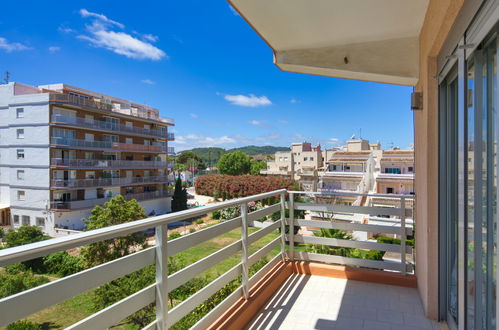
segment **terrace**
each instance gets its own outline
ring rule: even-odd
[[[6,325],[150,265],[156,265],[156,281],[133,294],[73,324],[70,329],[99,329],[113,326],[135,312],[151,304],[155,304],[156,316],[145,329],[165,329],[173,325],[230,283],[237,282],[238,286],[212,309],[195,321],[194,329],[221,328],[274,328],[294,323],[294,327],[309,326],[321,329],[331,327],[370,328],[386,326],[416,325],[422,328],[432,329],[435,324],[425,318],[415,287],[416,279],[413,273],[412,248],[407,243],[407,236],[413,235],[413,227],[405,222],[413,211],[405,208],[405,201],[415,197],[399,195],[401,206],[397,208],[388,208],[336,205],[321,203],[321,199],[306,192],[295,192],[282,189],[265,193],[217,203],[202,207],[113,226],[12,248],[0,250],[0,267],[7,265],[153,228],[155,232],[154,245],[126,256],[13,295],[0,300],[0,326]],[[168,273],[168,258],[216,237],[240,228],[240,237],[231,243],[174,273]],[[241,215],[176,239],[167,240],[166,233],[168,224],[197,217],[229,207],[239,207]],[[234,256],[240,258],[237,263],[186,299],[171,306],[167,294],[204,272]],[[398,219],[398,226],[380,224],[339,222],[307,219],[307,213],[312,211],[328,213],[347,212],[369,216],[384,214]],[[287,225],[299,226],[307,230],[336,229],[354,233],[364,233],[366,238],[357,240],[312,236],[286,229]],[[362,255],[370,250],[383,251],[390,254],[390,258],[376,260],[323,253],[333,246],[358,250]],[[372,233],[383,233],[400,237],[400,244],[379,243],[370,239]],[[267,201],[264,208],[249,212],[249,203]],[[256,221],[270,216],[279,211],[281,216],[275,221]],[[265,238],[270,242],[255,251],[255,244]],[[264,224],[253,228],[257,222]],[[378,306],[381,298],[384,306]],[[319,250],[308,249],[314,246]]]

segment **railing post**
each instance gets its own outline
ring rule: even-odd
[[[249,294],[248,279],[249,275],[248,262],[248,229],[247,204],[243,202],[240,207],[241,208],[242,230],[241,228],[242,246],[242,286],[245,300],[249,298]]]
[[[400,244],[401,254],[401,263],[403,268],[402,270],[402,274],[406,274],[407,269],[406,260],[406,218],[405,201],[405,197],[401,197],[400,203],[401,211],[401,222],[400,220],[401,232]]]
[[[168,329],[167,325],[168,305],[168,290],[167,286],[168,272],[167,240],[167,225],[162,225],[155,228],[156,250],[156,313],[157,329],[162,330]]]
[[[292,262],[294,259],[294,193],[290,192],[289,195],[289,217],[288,222],[289,232],[288,231],[289,244],[288,257]]]
[[[281,214],[281,219],[280,217],[281,225],[281,252],[282,260],[285,261],[286,257],[286,239],[285,234],[286,236],[285,230],[286,218],[285,213],[286,207],[285,202],[286,204],[285,197],[285,193],[280,194]]]

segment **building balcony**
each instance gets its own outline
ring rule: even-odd
[[[81,128],[109,132],[109,131],[128,135],[135,135],[147,137],[162,138],[160,139],[174,140],[174,134],[166,132],[166,129],[159,129],[155,128],[149,129],[135,127],[97,120],[88,120],[88,119],[71,116],[57,115],[53,115],[51,119],[51,124],[60,126]]]
[[[101,141],[89,141],[85,140],[68,138],[58,137],[51,137],[51,143],[53,147],[68,147],[82,149],[102,150],[121,151],[143,152],[152,153],[165,153],[170,150],[171,146],[167,148],[163,146],[153,145],[131,144],[117,142]]]
[[[339,171],[321,171],[323,172],[319,172],[319,176],[328,177],[358,177],[360,178],[364,176],[365,174],[365,172],[361,172]]]
[[[172,162],[158,161],[150,161],[128,160],[98,160],[76,159],[71,159],[51,158],[51,166],[55,168],[82,169],[123,169],[127,168],[132,169],[149,169],[172,168]]]
[[[124,186],[131,185],[159,184],[166,183],[168,182],[168,176],[145,176],[141,177],[132,177],[110,178],[84,179],[51,179],[51,188],[57,189],[64,188],[76,188],[99,187]]]
[[[413,235],[413,228],[406,226],[405,219],[412,211],[404,207],[377,209],[370,207],[322,204],[315,199],[295,201],[295,196],[309,193],[281,190],[222,202],[181,212],[168,214],[16,247],[0,250],[0,267],[101,241],[106,241],[135,232],[155,228],[156,236],[150,247],[83,271],[1,299],[0,326],[4,326],[92,289],[150,265],[156,265],[156,278],[155,282],[93,314],[87,314],[71,328],[87,328],[100,329],[112,327],[131,314],[154,303],[157,317],[152,319],[146,329],[165,329],[171,327],[188,314],[234,281],[239,284],[224,292],[224,299],[217,299],[216,306],[197,319],[192,328],[198,329],[233,328],[275,328],[291,326],[295,328],[345,328],[356,329],[417,327],[431,329],[436,325],[425,318],[416,289],[416,281],[411,260],[412,248],[406,244],[406,235]],[[167,240],[166,233],[168,224],[198,217],[228,207],[240,207],[242,215],[173,240]],[[399,217],[400,227],[302,219],[293,215],[304,210],[322,212],[354,212],[367,215],[376,212]],[[168,274],[168,258],[199,244],[236,230],[242,235],[212,253],[176,272]],[[285,230],[286,225],[315,228],[382,233],[400,236],[400,244],[377,243],[371,240],[355,240],[310,236]],[[181,302],[168,303],[168,294],[212,267],[235,257],[235,264]],[[309,244],[325,247],[330,246],[390,252],[390,258],[377,260],[348,257],[302,249]],[[273,214],[281,210],[281,217],[258,230],[250,230],[254,221]],[[274,196],[274,202],[257,211],[247,212],[248,204],[269,199]],[[290,209],[289,218],[285,217],[284,209]],[[253,248],[258,241],[261,247]],[[266,244],[260,244],[264,237]]]
[[[266,169],[268,170],[260,170],[260,174],[269,175],[280,175],[287,176],[291,175],[291,171],[285,170],[270,170]]]
[[[93,208],[94,206],[103,204],[113,197],[108,197],[106,198],[102,198],[83,200],[61,201],[52,201],[50,204],[50,208],[56,210],[76,210]],[[156,191],[152,192],[149,192],[133,194],[126,194],[122,196],[127,200],[135,199],[138,201],[142,201],[155,199],[162,198],[171,197],[171,193],[167,191]]]
[[[379,173],[377,177],[377,179],[388,179],[407,180],[414,180],[414,173],[406,173],[402,174],[390,173]]]
[[[170,118],[160,118],[157,109],[147,108],[140,109],[136,108],[125,108],[120,104],[103,102],[95,100],[87,99],[68,94],[50,93],[49,96],[49,101],[53,103],[69,104],[72,105],[93,110],[97,110],[112,113],[119,113],[119,114],[148,120],[159,121],[166,124],[174,125],[174,120]]]

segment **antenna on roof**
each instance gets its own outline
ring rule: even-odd
[[[5,77],[3,79],[6,85],[7,83],[8,85],[10,78],[10,73],[9,71],[5,71]]]
[[[363,129],[359,128],[359,139],[363,140],[362,139],[362,130]]]

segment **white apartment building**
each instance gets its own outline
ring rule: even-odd
[[[267,162],[267,169],[260,172],[261,174],[272,175],[278,175],[291,177],[300,182],[304,190],[309,191],[315,191],[317,187],[317,170],[323,166],[323,153],[320,145],[314,146],[307,142],[302,142],[298,143],[292,143],[290,152],[276,152],[274,162]]]
[[[64,84],[31,86],[13,82],[5,85],[0,85],[0,201],[1,215],[0,224],[9,222],[14,227],[25,225],[37,225],[53,236],[84,228],[82,219],[88,217],[94,205],[102,204],[114,195],[121,194],[127,199],[138,199],[148,214],[162,214],[170,211],[171,200],[167,187],[168,164],[167,155],[174,150],[168,147],[168,142],[174,139],[167,129],[175,123],[170,119],[161,119],[157,109],[107,95]]]

